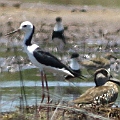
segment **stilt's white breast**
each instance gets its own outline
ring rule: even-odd
[[[37,61],[33,54],[34,50],[39,47],[38,45],[34,44],[30,45],[32,46],[26,46],[24,47],[25,51],[27,54],[29,58],[29,59],[34,65],[42,70],[43,70],[43,65]]]
[[[37,45],[35,44],[30,45],[32,46],[27,46],[27,51],[26,52],[33,54],[33,51],[40,46]]]
[[[59,31],[64,30],[64,28],[62,24],[60,23],[58,24],[56,24],[54,28],[54,31]]]
[[[70,67],[74,70],[79,70],[80,68],[80,66],[76,59],[77,58],[72,58],[70,63]]]

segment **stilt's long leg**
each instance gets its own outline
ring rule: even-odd
[[[49,89],[47,79],[45,72],[44,74],[44,78],[46,85],[47,94],[48,102],[49,104],[50,98],[49,93]]]
[[[47,93],[48,103],[48,105],[50,100],[49,91],[48,84],[46,74],[44,72],[44,81],[45,79]],[[49,120],[49,105],[47,108],[47,120]]]
[[[44,82],[43,73],[44,75],[43,71],[41,71],[41,75],[42,87],[42,98],[41,103],[42,103],[45,97],[44,86]]]

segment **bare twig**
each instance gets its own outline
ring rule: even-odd
[[[68,111],[71,111],[72,113],[72,111],[77,113],[81,113],[86,115],[97,119],[97,118],[101,120],[109,120],[111,119],[98,115],[94,114],[91,112],[89,112],[84,109],[79,109],[72,107],[61,105],[61,101],[58,105],[52,104],[48,104],[50,105],[42,103],[41,106],[45,107],[58,108],[56,110],[60,109]],[[54,114],[57,112],[55,110]],[[53,114],[52,118],[54,117],[54,116]],[[50,119],[52,120],[54,119]]]
[[[50,120],[54,120],[54,117],[57,112],[58,108],[60,107],[63,100],[63,97],[60,102],[57,106]]]

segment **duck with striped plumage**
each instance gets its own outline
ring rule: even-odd
[[[102,68],[101,68],[97,70],[96,71],[94,75],[94,81],[96,85],[96,86],[89,89],[78,98],[72,101],[75,104],[82,106],[100,105],[105,105],[112,106],[116,100],[118,96],[118,89],[117,84],[120,85],[120,81],[118,79],[112,78],[110,74],[106,69]]]

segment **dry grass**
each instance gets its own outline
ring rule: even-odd
[[[67,7],[63,6],[59,8],[59,5],[57,9],[56,7],[58,6],[52,6],[48,5],[44,7],[39,7],[39,8],[34,5],[33,6],[31,5],[33,7],[29,8],[25,7],[24,8],[22,7],[18,9],[17,9],[14,7],[1,7],[0,10],[0,15],[4,16],[5,17],[4,22],[7,20],[9,20],[9,17],[13,18],[10,20],[21,22],[19,21],[23,21],[27,19],[33,21],[31,22],[35,22],[33,20],[37,21],[44,20],[51,22],[53,22],[57,15],[58,16],[62,16],[65,24],[73,23],[84,24],[88,25],[88,24],[92,23],[96,22],[95,23],[99,22],[100,27],[103,23],[103,25],[107,24],[105,23],[110,24],[112,23],[118,25],[118,23],[120,20],[119,10],[109,9],[105,8],[97,9],[96,7],[93,9],[91,9],[91,7],[87,10],[89,11],[85,13],[83,12],[76,12],[72,13],[71,10],[71,9],[75,7],[70,7],[68,10]],[[59,9],[62,8],[64,9]],[[2,20],[1,18],[0,21]]]
[[[12,28],[18,28],[21,22],[28,20],[32,22],[36,26],[36,31],[40,32],[39,31],[40,27],[44,22],[45,28],[47,28],[49,33],[46,35],[50,35],[53,29],[53,25],[55,24],[55,18],[58,16],[62,16],[64,25],[68,28],[65,33],[69,41],[72,40],[82,40],[83,37],[94,37],[95,34],[99,34],[99,30],[111,32],[113,32],[120,28],[119,27],[118,25],[120,20],[120,16],[119,14],[120,10],[119,9],[115,9],[99,7],[88,7],[88,8],[87,12],[71,12],[71,10],[75,8],[80,9],[83,7],[81,6],[65,6],[42,4],[43,5],[36,3],[38,4],[28,4],[22,3],[20,7],[18,8],[17,8],[12,5],[10,6],[0,7],[0,17],[1,15],[0,24],[1,28],[0,33],[3,35],[10,31],[9,27],[7,23],[10,22],[12,22]]]
[[[45,104],[41,104],[41,108],[40,112],[36,112],[36,107],[27,107],[27,111],[23,113],[19,111],[18,111],[11,113],[6,113],[0,116],[0,119],[3,120],[47,120],[47,117],[49,113],[49,115],[49,120],[89,120],[87,119],[92,120],[119,120],[120,118],[120,108],[117,107],[113,108],[105,106],[95,106],[84,108],[79,108],[74,106],[68,107],[70,106],[67,106],[61,102],[58,104],[48,104],[50,105]],[[48,106],[49,108],[49,112],[48,111]]]
[[[55,18],[58,16],[62,16],[64,25],[68,28],[65,33],[68,39],[68,41],[78,40],[82,40],[84,37],[88,36],[93,38],[95,34],[99,34],[99,30],[111,32],[113,32],[120,28],[119,27],[118,25],[120,20],[120,16],[119,14],[120,10],[118,9],[102,8],[92,7],[88,7],[88,11],[86,12],[71,12],[72,9],[76,8],[81,9],[81,6],[61,6],[53,5],[55,6],[50,5],[46,5],[44,4],[39,7],[37,5],[39,4],[28,5],[28,6],[24,3],[20,5],[22,6],[18,8],[17,8],[13,6],[1,7],[0,8],[0,17],[1,15],[0,24],[1,28],[0,32],[3,36],[7,32],[11,31],[7,23],[10,22],[12,22],[12,28],[18,28],[21,22],[28,20],[32,22],[36,26],[36,33],[39,33],[41,25],[42,24],[44,24],[44,28],[42,29],[46,28],[48,31],[47,35],[48,35],[48,37],[45,37],[45,39],[50,37],[50,35],[53,29],[53,27],[55,23]],[[44,39],[44,38],[40,36],[39,38]],[[41,31],[41,36],[42,34],[42,32]],[[47,36],[46,35],[43,35],[43,36]],[[43,33],[46,34],[46,32]]]
[[[102,67],[106,68],[109,68],[110,64],[110,61],[108,59],[101,57],[95,57],[97,58],[93,58],[90,60],[84,60],[79,63],[81,64],[88,69],[95,69],[95,70],[99,68],[104,68]]]

